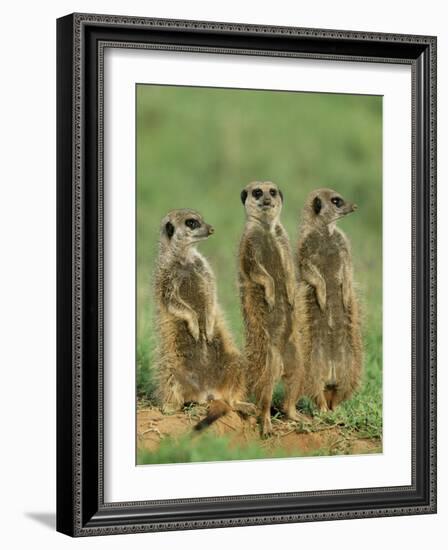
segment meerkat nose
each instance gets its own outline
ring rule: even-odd
[[[209,234],[213,234],[214,233],[214,229],[213,226],[209,226],[208,230],[209,232]]]
[[[358,205],[357,204],[353,204],[352,206],[352,210],[355,211],[358,209]]]

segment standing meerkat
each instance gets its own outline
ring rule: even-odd
[[[336,225],[337,220],[355,211],[358,206],[344,200],[339,193],[326,188],[315,190],[309,194],[304,207],[297,252],[297,259],[299,282],[297,299],[298,327],[302,355],[306,376],[306,392],[322,411],[332,410],[342,401],[348,399],[359,385],[362,367],[362,342],[358,301],[353,286],[353,275],[350,245],[348,238]]]
[[[277,185],[271,182],[251,182],[241,193],[241,199],[246,211],[246,222],[239,249],[239,283],[246,338],[245,351],[245,359],[247,363],[248,383],[261,410],[260,419],[262,436],[268,436],[272,430],[270,415],[272,396],[275,384],[281,377],[285,383],[285,395],[282,409],[289,418],[297,420],[296,402],[301,393],[303,384],[303,370],[299,359],[293,320],[296,289],[295,269],[288,237],[280,221],[280,217],[283,201],[283,196]]]
[[[155,274],[155,296],[157,308],[159,345],[157,351],[158,391],[163,412],[177,411],[187,402],[199,402],[213,401],[208,417],[198,427],[204,427],[233,408],[247,412],[246,404],[241,402],[245,392],[245,379],[241,356],[233,341],[218,305],[215,278],[209,263],[196,249],[196,244],[210,236],[214,231],[211,225],[207,224],[198,212],[188,209],[170,211],[163,219],[161,224],[159,250]]]

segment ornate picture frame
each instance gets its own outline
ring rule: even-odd
[[[342,519],[436,513],[436,41],[436,37],[193,21],[167,20],[105,15],[73,14],[57,20],[57,290],[58,296],[57,317],[57,530],[71,536],[82,536]],[[412,353],[409,359],[412,375],[412,416],[411,485],[338,489],[157,500],[149,494],[144,501],[106,502],[104,496],[104,197],[103,164],[104,142],[104,50],[108,47],[271,57],[408,65],[412,72],[412,154],[410,159],[412,176]]]

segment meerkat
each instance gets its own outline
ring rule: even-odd
[[[299,356],[296,335],[294,329],[294,307],[296,291],[295,269],[288,236],[280,221],[280,215],[283,203],[283,195],[277,185],[269,181],[261,182],[249,183],[241,193],[241,198],[246,214],[246,222],[239,249],[239,279],[240,295],[245,327],[245,356],[249,388],[254,395],[260,411],[260,425],[262,436],[268,436],[272,431],[270,412],[273,392],[276,382],[283,378],[285,389],[285,395],[282,408],[287,417],[294,420],[299,418],[296,409],[296,403],[302,391],[303,381],[303,371]]]
[[[214,228],[205,222],[200,214],[189,208],[170,211],[162,220],[160,232],[159,251],[154,280],[158,333],[157,366],[159,399],[164,413],[180,410],[186,402],[204,403],[212,400],[208,417],[197,425],[197,429],[201,429],[232,409],[249,412],[250,404],[242,402],[245,392],[245,378],[241,355],[235,345],[225,322],[217,300],[215,277],[209,263],[195,248],[198,243],[213,234]]]
[[[317,189],[309,194],[304,207],[297,249],[298,284],[297,307],[297,320],[302,355],[306,376],[306,392],[315,402],[321,411],[333,410],[338,404],[349,398],[359,385],[362,367],[362,342],[358,301],[354,289],[351,250],[348,238],[336,225],[337,220],[357,210],[357,205],[344,200],[340,194],[330,189]]]

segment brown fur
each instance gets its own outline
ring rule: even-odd
[[[293,313],[296,290],[294,266],[288,237],[279,219],[283,201],[282,196],[277,186],[270,182],[253,182],[244,189],[241,195],[246,211],[246,225],[240,242],[239,257],[239,274],[240,294],[245,325],[245,356],[247,364],[249,386],[261,410],[260,422],[262,435],[269,435],[272,429],[270,417],[270,410],[275,383],[283,377],[285,384],[285,397],[282,410],[292,419],[298,419],[295,405],[302,390],[303,380],[303,372],[299,359],[295,332],[293,330]]]
[[[336,220],[356,210],[356,205],[344,201],[339,194],[330,189],[317,189],[310,194],[305,204],[297,251],[297,260],[299,281],[297,302],[298,324],[301,349],[306,375],[306,393],[313,398],[319,408],[324,411],[333,409],[341,402],[349,398],[360,384],[362,365],[362,343],[358,300],[353,288],[352,262],[350,244],[345,234],[335,226]],[[339,200],[343,201],[340,205],[333,204]]]
[[[159,397],[164,413],[180,409],[187,402],[203,403],[207,401],[222,400],[231,407],[245,409],[245,403],[240,403],[246,392],[245,379],[241,356],[233,341],[217,302],[215,277],[207,261],[195,248],[196,243],[212,234],[214,229],[204,222],[200,214],[190,209],[173,210],[161,221],[160,248],[155,275],[155,296],[157,307],[158,346],[157,354],[158,387]],[[185,224],[189,220],[196,220],[199,226],[192,229]]]

